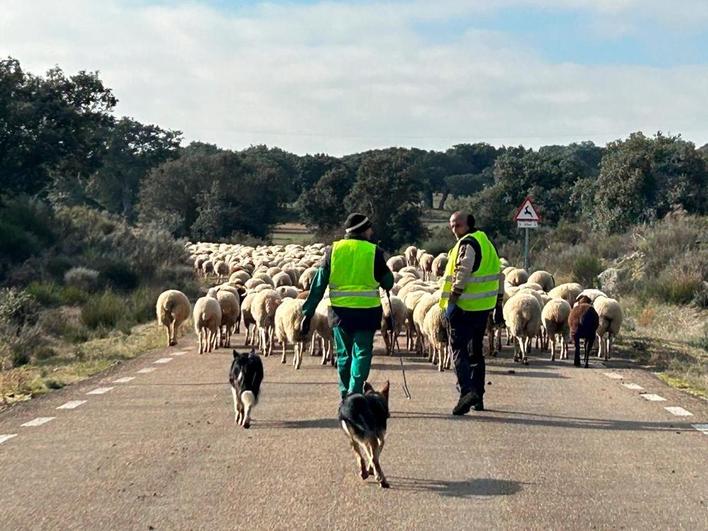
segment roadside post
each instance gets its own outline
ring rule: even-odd
[[[527,196],[518,208],[514,217],[518,228],[523,228],[525,232],[524,253],[524,267],[528,272],[529,264],[529,260],[528,256],[529,248],[529,229],[536,229],[540,220],[537,207],[535,207],[531,197]]]

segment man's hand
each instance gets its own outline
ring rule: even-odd
[[[498,299],[495,307],[493,311],[493,319],[494,325],[502,325],[505,323],[503,315],[503,309],[502,300]]]
[[[311,321],[311,317],[305,316],[304,316],[300,324],[300,332],[301,336],[306,336],[309,334]]]
[[[457,307],[456,303],[450,302],[448,302],[448,304],[446,308],[444,313],[445,319],[449,321],[452,315]]]

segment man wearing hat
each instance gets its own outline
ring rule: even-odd
[[[483,231],[475,228],[475,216],[458,211],[450,217],[449,226],[458,241],[448,254],[448,263],[444,274],[440,304],[445,316],[460,396],[459,401],[452,411],[453,415],[464,415],[473,408],[478,411],[484,410],[483,400],[485,381],[485,362],[483,352],[483,341],[489,313],[493,309],[493,317],[496,324],[503,323],[502,311],[504,276],[500,271],[500,263],[495,246]]]
[[[363,384],[368,378],[372,358],[374,334],[380,327],[382,312],[379,287],[390,291],[394,282],[393,275],[386,263],[383,251],[370,241],[373,235],[372,224],[365,215],[358,213],[350,214],[345,223],[345,239],[334,242],[328,250],[314,278],[309,295],[303,307],[304,318],[301,324],[301,333],[309,333],[310,322],[318,304],[329,285],[330,308],[329,317],[332,325],[336,352],[340,395],[344,399],[349,393],[363,393]]]

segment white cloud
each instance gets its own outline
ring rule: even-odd
[[[428,44],[412,29],[411,20],[456,16],[493,5],[529,3],[553,8],[560,0],[499,0],[491,2],[412,2],[405,5],[374,3],[348,5],[329,3],[302,6],[270,4],[241,11],[225,12],[197,4],[128,7],[116,1],[95,2],[83,0],[69,2],[0,0],[0,55],[18,57],[24,68],[39,73],[58,63],[65,71],[98,70],[120,100],[117,112],[184,132],[187,140],[202,140],[237,149],[263,142],[299,153],[323,151],[338,154],[394,145],[440,148],[465,141],[534,145],[590,139],[603,143],[635,130],[680,132],[700,144],[708,141],[708,113],[702,102],[708,90],[708,67],[645,68],[549,64],[510,35],[473,30],[446,44]],[[570,0],[579,7],[611,14],[636,8],[639,0]]]

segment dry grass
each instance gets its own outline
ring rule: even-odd
[[[626,297],[621,300],[625,311],[625,322],[617,345],[619,353],[635,359],[652,370],[659,372],[659,377],[667,383],[695,395],[708,398],[708,352],[706,345],[708,330],[708,310],[683,305],[681,306],[657,303],[644,303],[632,297]]]
[[[123,361],[134,358],[144,353],[164,346],[164,332],[155,322],[134,327],[129,335],[119,332],[115,332],[106,338],[91,340],[79,345],[62,344],[54,346],[59,354],[47,360],[0,372],[0,408],[13,402],[25,400],[85,379]]]

